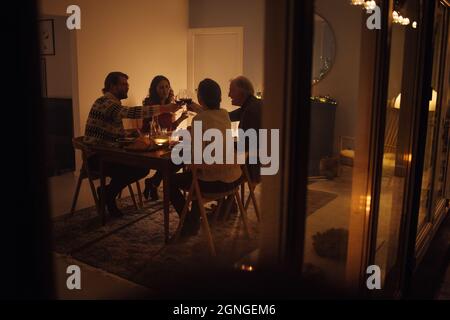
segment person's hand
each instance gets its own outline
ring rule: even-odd
[[[204,111],[204,108],[200,105],[194,102],[190,103],[192,104],[187,105],[187,109],[192,112],[199,113]]]
[[[177,111],[183,107],[175,103],[169,103],[171,104],[167,104],[163,106],[162,106],[161,110],[162,112],[173,113]]]

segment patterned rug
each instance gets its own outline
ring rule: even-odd
[[[307,216],[311,215],[312,214],[339,196],[337,194],[321,191],[308,189],[307,192]]]
[[[209,253],[202,230],[195,236],[175,244],[165,245],[164,239],[162,202],[144,203],[144,208],[135,210],[129,197],[118,200],[118,204],[124,213],[124,217],[118,218],[109,218],[105,226],[102,225],[94,207],[76,211],[72,217],[63,216],[53,221],[54,250],[59,253],[69,255],[85,263],[147,287],[162,290],[166,287],[170,287],[186,274],[199,269],[216,267],[221,268],[233,266],[235,262],[258,248],[259,242],[259,229],[254,210],[251,204],[248,210],[248,224],[251,238],[246,238],[239,215],[232,214],[228,221],[214,221],[214,216],[212,210],[208,210],[212,233],[217,253],[217,257],[213,259]],[[322,192],[308,191],[308,197],[309,209],[307,214],[312,214],[316,210],[335,198]],[[178,217],[172,208],[170,215],[170,233],[173,234],[178,224]],[[259,189],[255,193],[259,197]]]

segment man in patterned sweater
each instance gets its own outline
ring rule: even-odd
[[[120,104],[122,99],[126,99],[129,88],[128,80],[128,76],[121,72],[112,72],[107,75],[105,80],[103,92],[104,95],[95,101],[90,111],[86,124],[84,142],[88,144],[100,144],[113,147],[117,147],[117,139],[125,137],[125,131],[123,126],[122,119],[127,118],[135,119],[148,118],[164,113],[173,113],[182,107],[176,104],[129,107],[124,107]],[[118,209],[115,200],[119,192],[129,184],[143,178],[148,175],[149,169],[118,164],[107,163],[104,169],[107,176],[111,177],[111,182],[106,188],[106,205],[109,213],[113,216],[123,216],[122,212]],[[88,163],[89,167],[98,171],[99,163],[95,155],[89,158]]]

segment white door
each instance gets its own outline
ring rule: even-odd
[[[222,107],[230,111],[237,108],[231,105],[231,100],[228,96],[229,88],[229,81],[239,75],[243,74],[243,27],[227,27],[225,28],[197,28],[189,29],[188,44],[188,82],[188,89],[195,94],[199,82],[206,78],[210,78],[216,81],[220,85],[222,92]]]

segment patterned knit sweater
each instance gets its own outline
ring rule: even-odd
[[[84,142],[91,144],[102,144],[117,147],[117,139],[125,137],[125,132],[122,121],[123,118],[137,119],[146,118],[158,115],[161,113],[161,107],[158,105],[149,106],[125,107],[122,106],[120,101],[112,94],[108,92],[96,100],[91,108],[87,121],[85,131]]]

